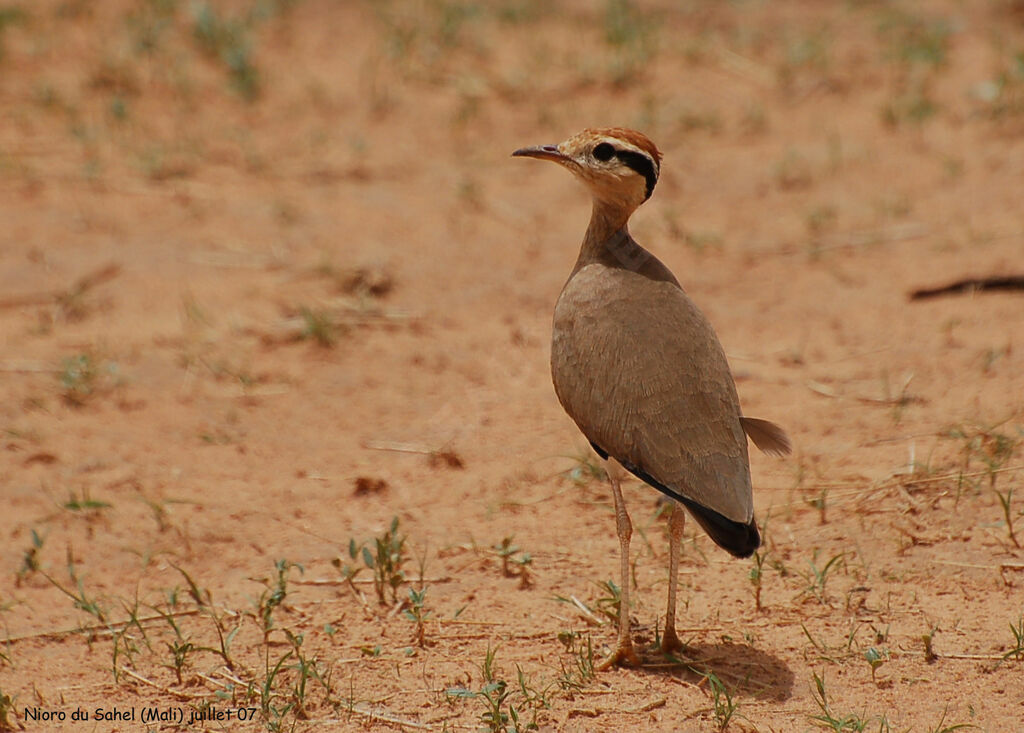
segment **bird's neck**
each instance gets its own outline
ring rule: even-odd
[[[592,216],[574,269],[574,273],[590,263],[601,263],[616,267],[624,267],[635,270],[640,266],[649,254],[633,240],[628,231],[628,221],[633,210],[594,198]]]

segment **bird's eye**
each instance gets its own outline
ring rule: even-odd
[[[592,153],[595,158],[600,161],[608,161],[613,157],[615,150],[613,146],[606,142],[602,142],[593,149]]]

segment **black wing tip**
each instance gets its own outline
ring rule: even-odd
[[[738,558],[750,558],[761,545],[761,537],[755,520],[752,519],[749,525],[745,525],[745,537],[734,546],[724,548],[733,555]]]
[[[737,558],[749,558],[761,545],[761,537],[755,520],[753,519],[748,523],[735,522],[714,511],[693,502],[685,502],[686,506],[694,518],[717,545]]]
[[[625,468],[643,481],[667,496],[683,504],[715,543],[735,557],[740,558],[750,557],[761,546],[761,537],[755,520],[745,523],[734,521],[719,513],[681,495],[655,479],[644,470],[628,462],[619,461]],[[605,452],[592,442],[591,444],[600,455]]]

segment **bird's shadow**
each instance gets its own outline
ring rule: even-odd
[[[785,662],[777,657],[744,643],[724,642],[720,643],[688,644],[685,650],[673,655],[663,656],[661,663],[648,656],[640,669],[649,674],[672,676],[697,684],[713,675],[733,694],[780,702],[792,697],[795,675]]]

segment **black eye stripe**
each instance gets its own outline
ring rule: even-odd
[[[646,193],[645,200],[650,197],[657,182],[658,176],[656,169],[650,157],[642,153],[628,150],[616,150],[614,154],[619,160],[637,173],[645,178],[646,184]]]

